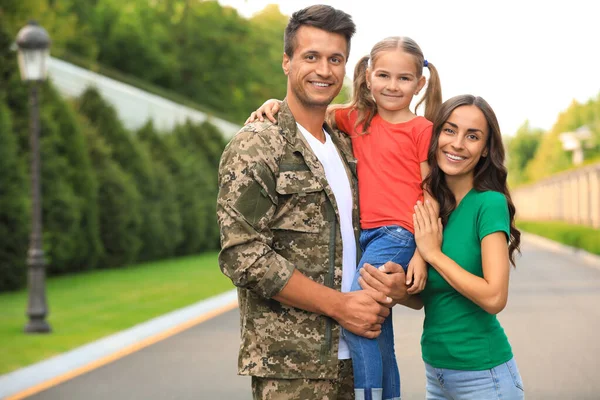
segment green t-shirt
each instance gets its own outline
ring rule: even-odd
[[[429,266],[427,284],[421,296],[424,303],[425,315],[424,326],[421,341],[423,360],[434,367],[459,370],[482,370],[491,368],[510,360],[512,356],[512,350],[504,331],[495,315],[490,314],[455,290],[433,267]],[[502,193],[491,191],[479,192],[472,188],[451,214],[444,229],[442,252],[472,274],[483,277],[481,255],[481,241],[486,235],[500,231],[505,232],[508,240],[510,229],[510,221],[506,198]]]

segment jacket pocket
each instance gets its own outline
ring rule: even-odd
[[[277,205],[277,200],[274,195],[274,191],[275,183],[274,179],[266,167],[259,163],[254,172],[254,177],[236,200],[235,207],[252,226],[258,226],[260,219],[264,217],[272,208]]]
[[[271,228],[275,229],[314,233],[319,233],[324,221],[322,210],[323,196],[325,196],[324,189],[316,177],[309,171],[286,171],[280,173],[276,182],[276,191],[279,197],[278,203],[278,207],[273,218]]]

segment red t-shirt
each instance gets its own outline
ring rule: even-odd
[[[371,123],[368,134],[360,134],[362,127],[354,128],[357,117],[357,111],[349,112],[345,110],[336,110],[335,115],[338,128],[351,136],[354,155],[358,161],[357,165],[361,227],[367,229],[391,225],[399,225],[414,233],[412,217],[417,200],[422,199],[420,163],[427,160],[427,155],[432,133],[432,123],[423,117],[418,116],[409,121],[395,124],[389,123],[376,114]]]

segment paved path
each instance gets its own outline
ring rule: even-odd
[[[600,400],[600,380],[597,376],[600,354],[600,269],[585,265],[575,257],[551,252],[531,243],[527,243],[517,268],[511,276],[511,286],[508,306],[499,317],[510,339],[525,384],[527,399]],[[221,315],[119,360],[30,397],[37,400],[80,399],[142,399],[147,400],[184,399],[251,400],[249,378],[236,376],[236,358],[238,342],[238,311],[234,310]],[[420,357],[419,342],[423,313],[397,307],[395,311],[396,344],[402,377],[403,400],[424,399],[423,364]]]

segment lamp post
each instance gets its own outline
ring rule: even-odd
[[[45,280],[45,262],[42,241],[41,181],[40,172],[40,125],[38,99],[38,87],[40,82],[46,80],[49,56],[50,38],[46,30],[35,22],[31,21],[18,32],[16,40],[18,51],[19,66],[22,79],[30,84],[30,135],[31,159],[32,226],[27,260],[29,295],[27,313],[29,320],[25,328],[26,333],[43,333],[50,332],[51,328],[46,321],[48,311],[46,299]]]
[[[561,133],[559,137],[562,143],[563,149],[567,151],[572,151],[572,159],[573,165],[579,165],[583,163],[584,159],[584,154],[583,147],[590,147],[588,140],[592,138],[592,133],[588,126],[583,125],[575,130],[574,132],[569,132]]]

